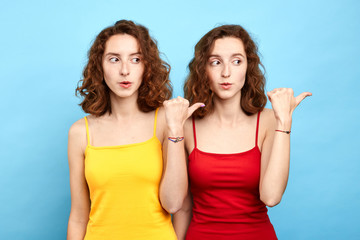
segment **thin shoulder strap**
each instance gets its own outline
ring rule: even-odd
[[[196,118],[192,117],[193,130],[194,140],[195,148],[197,148],[196,132],[195,123],[195,119]]]
[[[84,117],[85,121],[86,128],[87,140],[87,144],[90,145],[90,139],[89,130],[87,117]]]
[[[157,116],[159,108],[157,108],[155,112],[154,126],[154,130],[153,135],[156,136],[156,132],[157,120]]]
[[[259,122],[260,116],[260,112],[259,110],[257,117],[257,122],[256,131],[255,146],[257,146],[258,140],[258,136]]]

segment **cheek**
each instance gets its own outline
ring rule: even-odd
[[[247,69],[246,67],[242,68],[239,68],[236,72],[236,78],[242,80],[240,81],[245,81]]]
[[[248,66],[246,63],[243,67],[242,72],[244,78],[246,78],[247,68],[248,70]]]
[[[245,70],[241,72],[241,77],[245,82],[246,76],[246,70]]]
[[[137,77],[142,79],[145,72],[145,68],[144,65],[139,65],[135,67],[134,70],[135,74]]]
[[[106,86],[110,89],[112,89],[112,84],[111,80],[107,77],[106,76],[104,73],[104,80],[102,81],[104,81]]]
[[[212,71],[208,69],[206,69],[206,75],[208,79],[211,91],[212,89],[213,91],[213,87],[215,83],[215,75],[214,71]]]
[[[113,69],[108,66],[104,64],[103,67],[102,65],[104,79],[107,79],[111,78],[112,74],[113,76],[114,69]]]
[[[106,82],[110,81],[111,80],[113,75],[111,71],[111,69],[104,67],[103,70],[103,78],[105,81]]]
[[[111,74],[109,74],[109,72],[104,69],[103,72],[103,78],[106,83],[111,79]]]

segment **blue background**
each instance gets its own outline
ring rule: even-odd
[[[158,41],[160,50],[172,67],[171,78],[174,88],[174,96],[182,94],[182,84],[187,73],[187,65],[193,54],[193,47],[200,37],[215,26],[226,23],[240,24],[250,31],[258,44],[267,73],[267,91],[277,87],[292,87],[296,94],[310,90],[314,95],[306,99],[294,112],[290,176],[288,186],[280,205],[268,210],[279,239],[360,239],[359,220],[360,187],[359,126],[360,46],[360,2],[347,0],[339,1],[249,1],[133,1],[60,1],[4,1],[0,3],[0,78],[1,84],[0,103],[0,190],[0,239],[65,239],[70,205],[69,179],[67,157],[67,133],[71,124],[85,115],[77,104],[81,101],[74,96],[74,91],[86,61],[86,54],[95,36],[104,28],[121,19],[130,19],[146,26]]]

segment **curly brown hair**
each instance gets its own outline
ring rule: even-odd
[[[138,41],[144,64],[144,72],[142,82],[139,88],[137,103],[141,111],[146,112],[152,111],[161,106],[163,102],[171,97],[172,93],[172,87],[169,79],[170,65],[161,59],[156,40],[152,39],[147,28],[143,26],[127,20],[120,20],[113,25],[101,31],[97,36],[88,53],[88,62],[83,71],[83,79],[79,81],[75,94],[84,98],[80,105],[85,112],[97,116],[101,116],[108,112],[111,113],[110,91],[104,80],[104,75],[102,65],[102,60],[107,40],[112,36],[118,34],[127,34],[135,37]]]
[[[238,25],[223,25],[213,29],[202,37],[195,47],[194,57],[190,62],[188,66],[190,71],[184,85],[184,94],[190,103],[203,102],[206,106],[195,111],[193,115],[195,117],[202,118],[212,111],[214,107],[213,98],[214,93],[211,91],[208,77],[206,73],[206,64],[215,40],[226,37],[233,37],[238,38],[243,42],[248,63],[245,83],[241,90],[241,97],[240,104],[242,109],[247,115],[251,115],[260,111],[265,107],[267,100],[264,90],[265,84],[265,77],[260,68],[261,67],[265,73],[264,67],[261,62],[258,54],[258,50],[257,46],[248,33],[244,28]]]

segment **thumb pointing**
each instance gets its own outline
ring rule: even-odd
[[[297,107],[300,103],[305,97],[312,96],[312,93],[308,92],[304,92],[300,94],[295,98],[296,104]]]
[[[206,105],[202,103],[196,103],[194,104],[188,108],[188,117],[190,117],[193,113],[193,112],[197,110],[198,108],[203,107]]]

